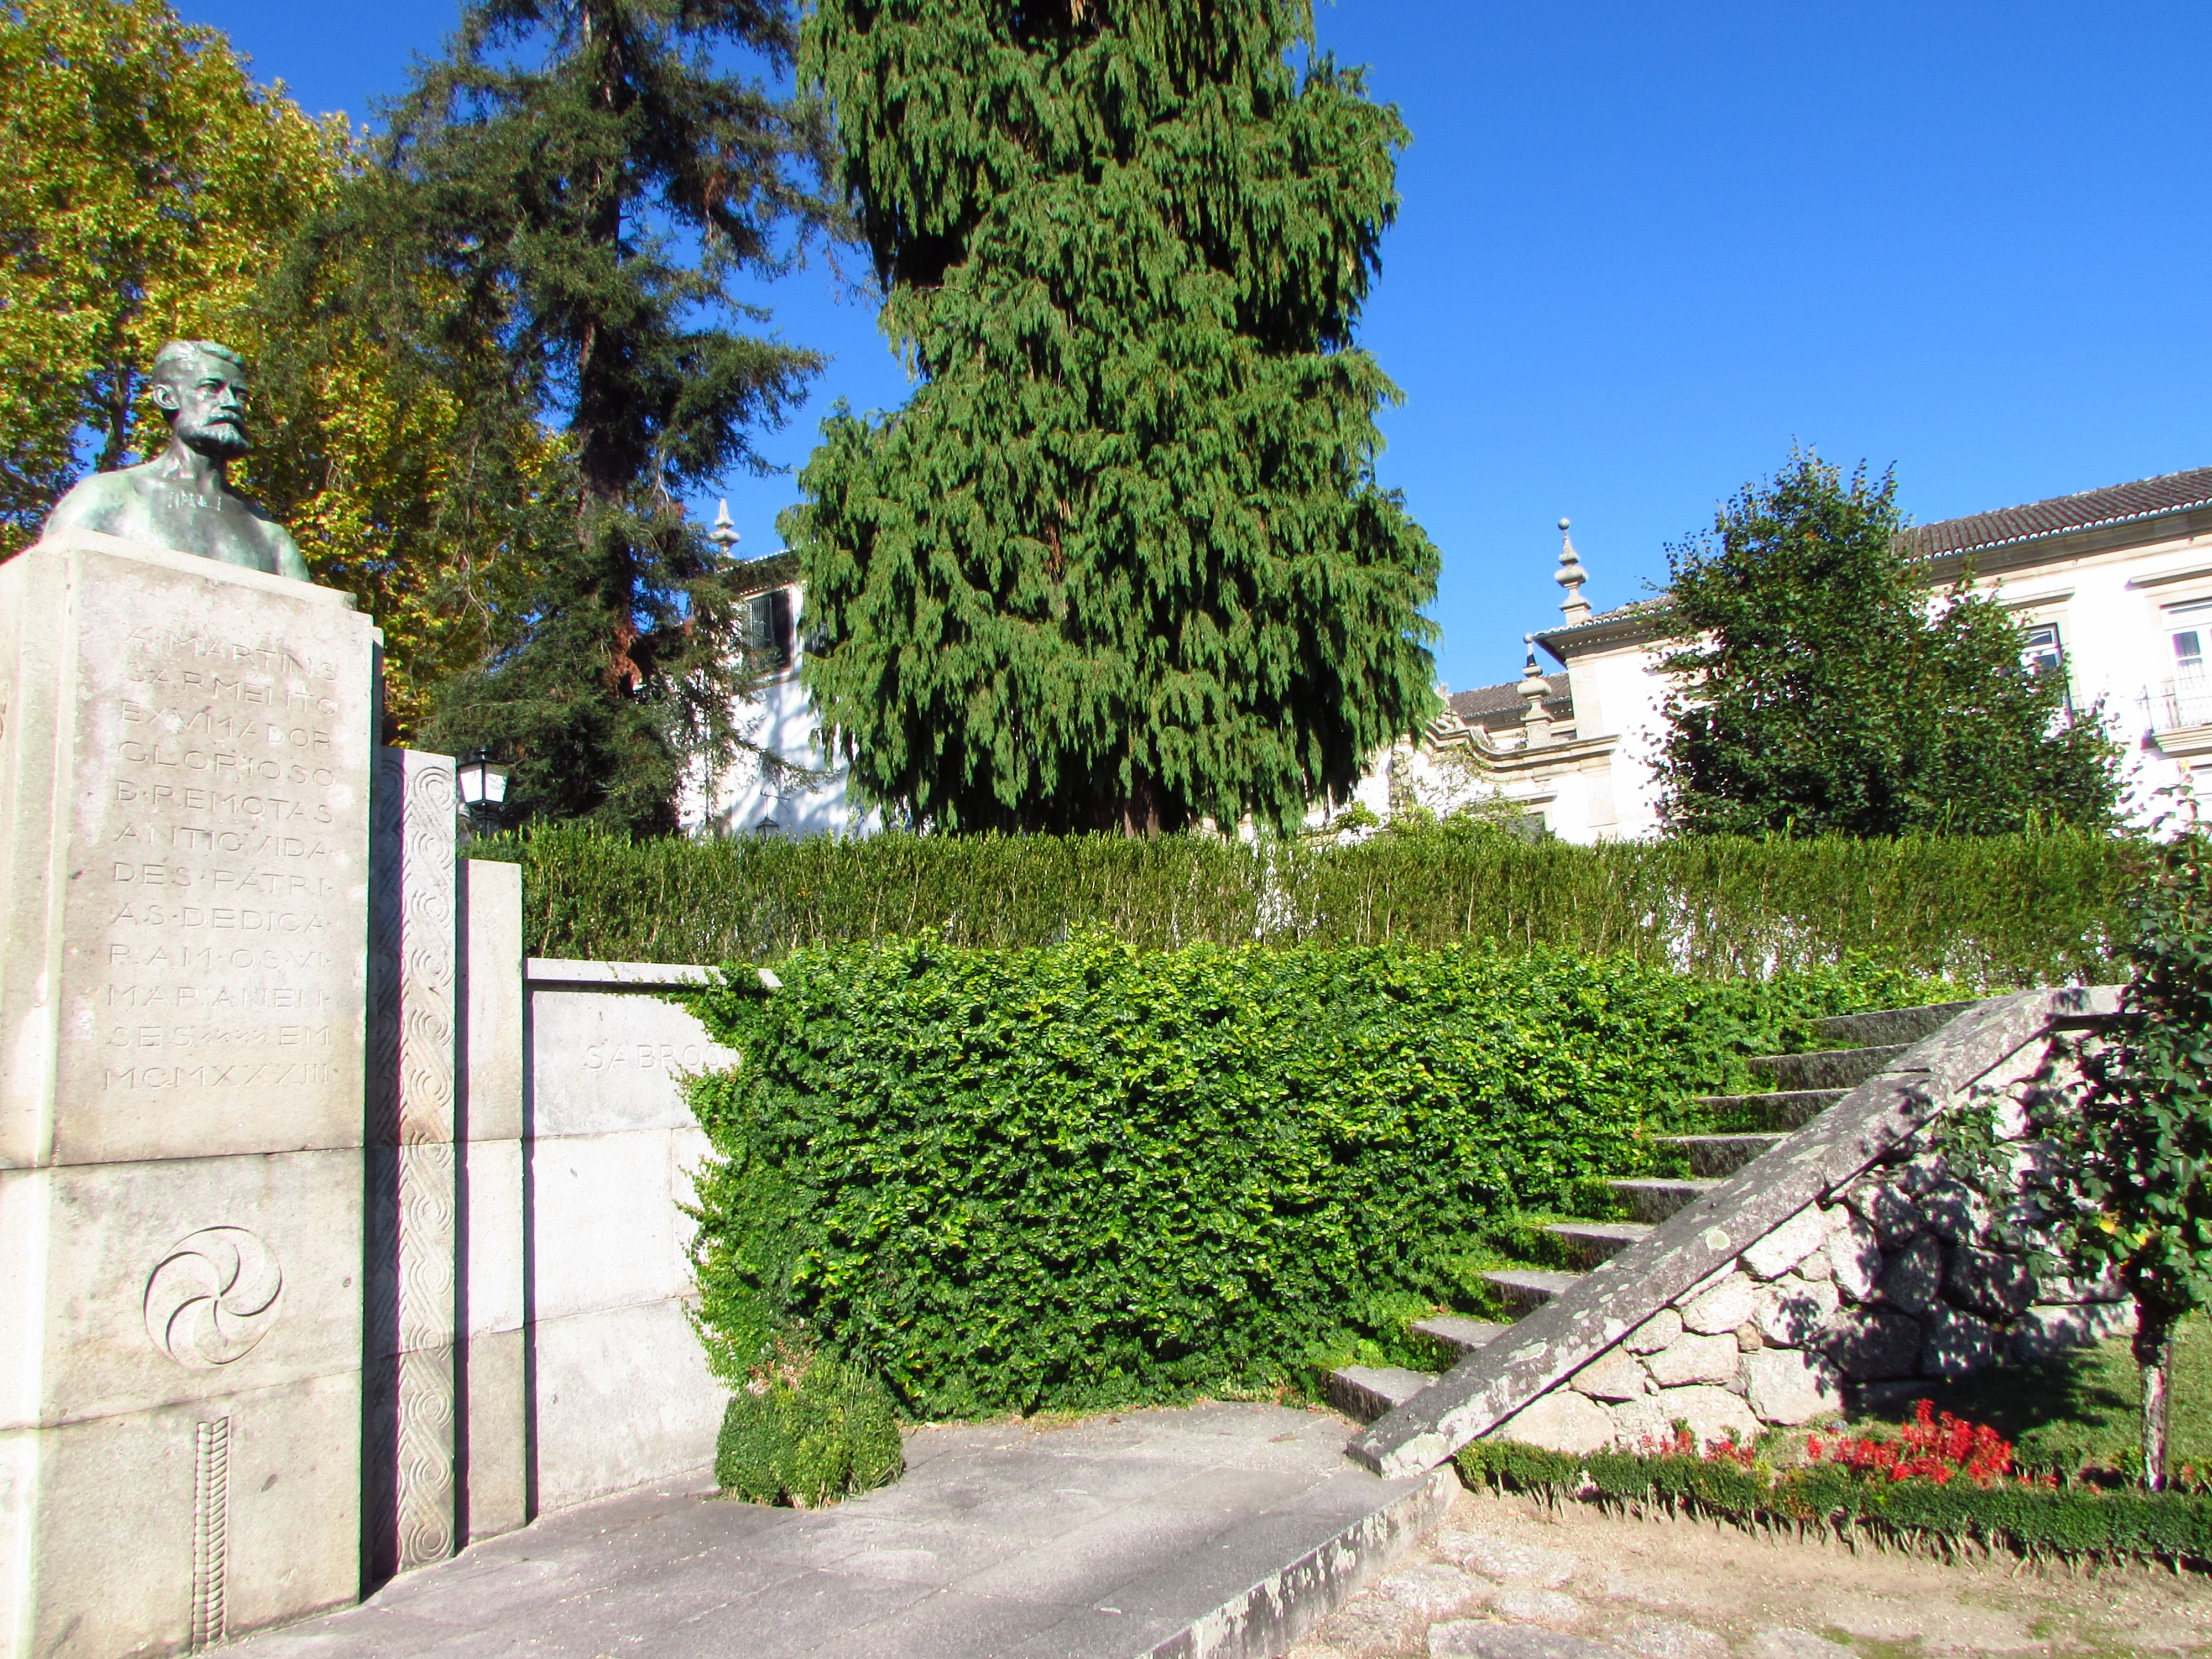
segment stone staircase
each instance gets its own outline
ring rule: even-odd
[[[1499,1269],[1483,1275],[1496,1299],[1517,1319],[1560,1296],[1589,1271],[1607,1261],[1826,1111],[1859,1084],[1883,1071],[1914,1043],[1938,1030],[1972,1004],[1960,1002],[1832,1018],[1815,1023],[1820,1039],[1831,1045],[1819,1051],[1753,1059],[1749,1066],[1774,1086],[1764,1094],[1698,1097],[1696,1103],[1707,1127],[1699,1133],[1664,1138],[1662,1143],[1680,1149],[1692,1172],[1688,1176],[1622,1178],[1607,1182],[1628,1219],[1568,1220],[1546,1227],[1558,1255],[1577,1270]],[[1371,1422],[1433,1382],[1437,1374],[1392,1367],[1346,1366],[1331,1373],[1325,1391],[1331,1404],[1358,1421]],[[1411,1331],[1434,1342],[1455,1361],[1498,1339],[1509,1324],[1444,1313],[1416,1322]]]

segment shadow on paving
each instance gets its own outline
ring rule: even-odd
[[[392,1583],[362,1606],[252,1638],[230,1650],[242,1659],[393,1659],[416,1655],[586,1656],[636,1652],[672,1659],[696,1656],[943,1656],[969,1659],[1133,1659],[1418,1485],[1376,1480],[1343,1457],[1348,1426],[1334,1415],[1263,1405],[1217,1404],[1094,1419],[1061,1428],[1004,1423],[925,1428],[907,1436],[908,1474],[896,1485],[818,1512],[756,1508],[677,1486],[624,1494],[554,1516]]]

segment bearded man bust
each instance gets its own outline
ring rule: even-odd
[[[312,577],[292,536],[255,502],[229,485],[226,467],[251,447],[245,422],[249,389],[245,363],[238,353],[212,341],[174,341],[162,347],[151,366],[152,397],[169,425],[169,440],[164,452],[143,464],[84,478],[63,497],[45,522],[46,537],[72,528],[100,532],[302,580]]]

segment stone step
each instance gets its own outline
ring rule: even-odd
[[[1804,1126],[1850,1092],[1844,1087],[1781,1091],[1752,1095],[1698,1097],[1692,1102],[1712,1117],[1727,1122],[1744,1124],[1757,1131],[1790,1131]]]
[[[1564,1291],[1583,1277],[1579,1273],[1540,1270],[1510,1269],[1484,1273],[1483,1279],[1501,1294],[1502,1298],[1517,1316],[1540,1307]]]
[[[1506,1324],[1474,1319],[1465,1316],[1447,1314],[1434,1316],[1413,1322],[1410,1328],[1416,1334],[1431,1338],[1454,1352],[1455,1356],[1463,1356],[1481,1347],[1510,1328]]]
[[[1904,1054],[1909,1044],[1897,1044],[1757,1058],[1748,1062],[1753,1069],[1772,1079],[1783,1091],[1854,1088]]]
[[[1731,1175],[1782,1142],[1787,1137],[1780,1133],[1704,1134],[1664,1138],[1663,1143],[1683,1148],[1687,1153],[1694,1176],[1715,1180]]]
[[[1576,1221],[1548,1225],[1543,1231],[1564,1242],[1571,1255],[1582,1267],[1595,1267],[1647,1235],[1652,1229],[1649,1224],[1636,1222],[1596,1222]]]
[[[1971,1001],[1959,1001],[1912,1008],[1897,1009],[1829,1018],[1814,1023],[1821,1040],[1838,1048],[1859,1045],[1910,1045],[1930,1035],[1974,1004]]]
[[[1611,1180],[1606,1184],[1628,1204],[1632,1216],[1638,1221],[1651,1224],[1662,1222],[1678,1211],[1690,1205],[1720,1183],[1712,1179],[1631,1178]]]
[[[1433,1374],[1399,1368],[1348,1365],[1331,1371],[1323,1389],[1328,1402],[1348,1417],[1363,1423],[1373,1422],[1437,1380]]]

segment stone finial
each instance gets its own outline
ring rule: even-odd
[[[1527,702],[1523,714],[1524,746],[1530,749],[1549,745],[1552,738],[1551,720],[1544,705],[1551,689],[1537,662],[1534,634],[1524,635],[1527,653],[1524,678],[1516,689]]]
[[[1561,609],[1566,625],[1573,626],[1589,619],[1592,608],[1582,596],[1581,587],[1588,577],[1569,534],[1571,520],[1564,517],[1558,522],[1563,540],[1555,580],[1566,591]]]
[[[735,529],[724,498],[720,503],[718,516],[708,538],[716,544],[725,556],[730,555],[740,539],[739,534]]]

